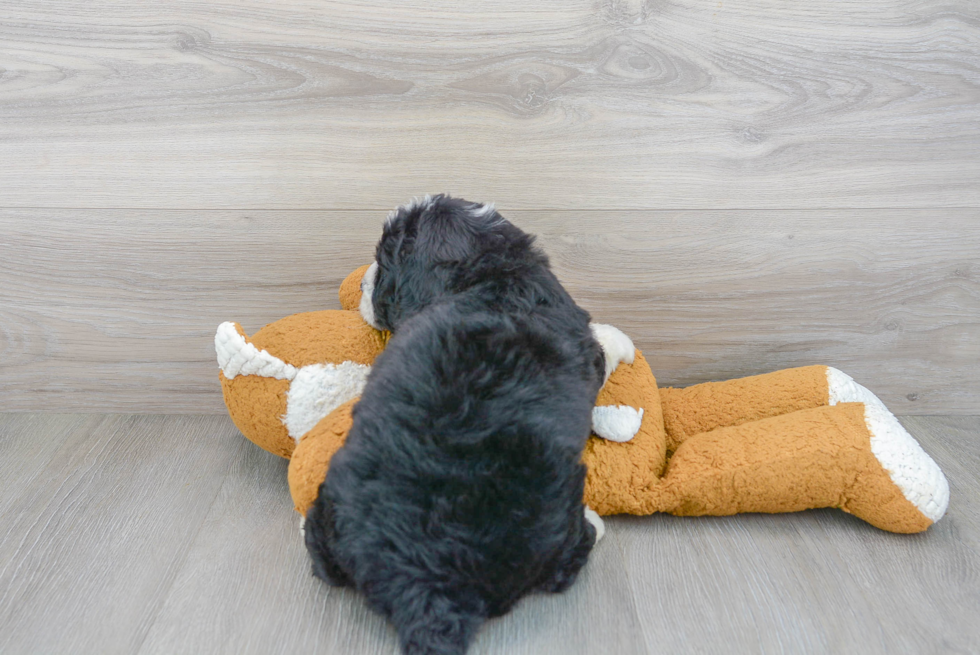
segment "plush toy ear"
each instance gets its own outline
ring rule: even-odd
[[[343,310],[357,311],[361,300],[361,281],[370,264],[355,269],[352,273],[347,276],[340,286],[339,295],[341,305]]]

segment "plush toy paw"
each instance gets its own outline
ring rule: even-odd
[[[641,427],[644,408],[639,409],[624,405],[606,405],[593,407],[592,416],[592,430],[598,436],[611,441],[624,442],[631,440],[637,433]]]
[[[583,457],[587,470],[584,502],[598,514],[643,513],[645,490],[657,485],[664,468],[667,450],[661,402],[655,378],[641,351],[632,349],[629,360],[618,362],[596,399],[596,406],[593,410],[593,426],[596,436],[588,439]],[[619,331],[611,327],[607,333],[615,336]],[[616,352],[612,347],[605,352]]]
[[[592,420],[592,428],[595,435],[611,441],[624,442],[631,440],[637,433],[641,427],[644,408],[618,404],[600,404],[593,409]],[[621,363],[634,364],[636,350],[631,340],[622,331],[610,325],[593,323],[589,325],[594,336],[602,348],[605,360],[604,385]]]

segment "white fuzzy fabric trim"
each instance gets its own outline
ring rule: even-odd
[[[871,434],[871,448],[873,453],[906,498],[934,523],[945,514],[949,499],[949,488],[947,480],[938,466],[879,399],[871,392],[837,369],[828,367],[827,372],[830,405],[847,402],[862,402],[865,406],[865,421]]]
[[[346,361],[339,364],[317,364],[301,367],[291,383],[287,395],[287,411],[282,421],[291,437],[298,440],[338,406],[359,396],[362,392],[371,366]]]
[[[631,440],[636,434],[640,428],[644,411],[642,408],[638,409],[623,405],[616,406],[610,405],[593,407],[592,418],[593,433],[605,439],[618,442],[625,442]]]
[[[632,365],[635,355],[635,347],[629,337],[617,328],[610,325],[593,323],[590,326],[594,336],[602,348],[605,356],[605,382],[621,361]]]
[[[299,523],[299,529],[301,537],[305,540],[305,527],[306,519],[304,516],[300,516]]]
[[[373,295],[378,268],[377,262],[373,262],[363,276],[361,283],[361,298],[359,306],[359,311],[363,319],[371,326],[379,329],[376,323],[373,305]]]
[[[256,375],[281,379],[291,380],[297,375],[297,369],[264,350],[259,351],[256,347],[246,341],[231,322],[225,322],[218,326],[215,336],[215,347],[218,364],[227,379],[232,379],[238,375]]]
[[[605,529],[604,522],[600,516],[593,510],[587,506],[584,506],[584,512],[585,518],[593,525],[596,531],[596,536],[595,543],[597,544],[603,537],[605,533]]]

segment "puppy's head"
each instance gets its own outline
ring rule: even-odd
[[[382,236],[376,248],[376,260],[363,278],[360,310],[366,321],[379,329],[395,331],[400,323],[423,309],[444,294],[453,290],[460,268],[474,265],[483,253],[504,248],[509,242],[526,236],[497,213],[493,206],[474,203],[444,195],[438,195],[414,201],[391,212],[385,224]]]

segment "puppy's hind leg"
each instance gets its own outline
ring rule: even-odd
[[[333,502],[327,496],[322,492],[310,509],[305,520],[301,523],[301,532],[313,563],[313,574],[317,577],[334,586],[350,586],[351,582],[347,574],[338,563],[333,553],[334,531]]]
[[[561,593],[570,587],[576,579],[579,572],[586,562],[592,549],[602,535],[599,530],[604,534],[604,525],[601,518],[594,512],[586,507],[581,519],[577,533],[567,541],[566,547],[559,553],[553,564],[548,570],[538,587],[542,591],[553,593]]]

